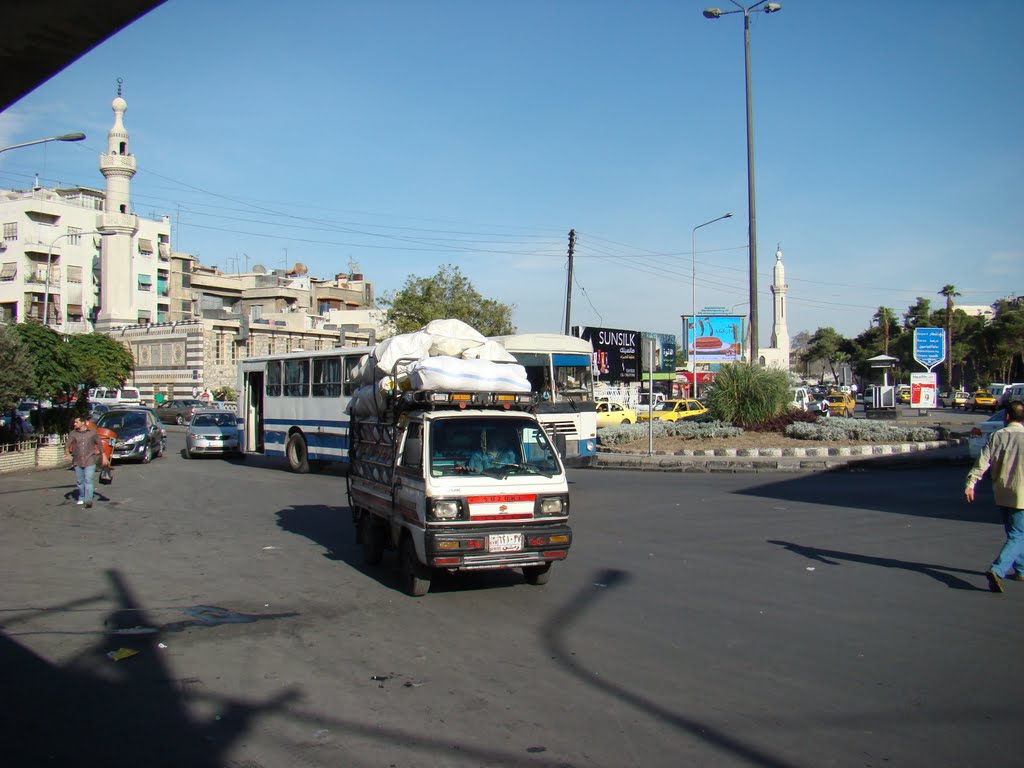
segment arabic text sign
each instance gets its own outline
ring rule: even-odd
[[[941,328],[915,328],[913,342],[913,356],[916,361],[929,370],[946,359],[946,337],[945,330]]]

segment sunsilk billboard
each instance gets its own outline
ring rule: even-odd
[[[631,382],[640,380],[641,376],[640,356],[642,335],[640,331],[605,328],[585,327],[577,327],[573,329],[578,337],[590,341],[594,350],[594,363],[595,379],[603,381]]]

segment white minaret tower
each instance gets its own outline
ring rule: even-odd
[[[774,301],[774,312],[770,346],[785,353],[785,368],[788,369],[790,345],[790,339],[787,324],[787,315],[786,298],[788,287],[785,282],[785,272],[782,257],[781,246],[776,250],[776,263],[774,267],[773,282],[770,288]]]
[[[114,123],[108,134],[108,151],[100,156],[99,168],[106,180],[105,210],[97,216],[96,228],[101,234],[100,310],[94,328],[100,332],[124,325],[135,325],[138,321],[135,300],[136,290],[133,251],[134,238],[138,231],[138,218],[131,212],[130,197],[130,182],[136,171],[136,160],[129,151],[128,134],[123,124],[123,118],[127,105],[121,94],[122,79],[118,78],[118,95],[113,101]]]

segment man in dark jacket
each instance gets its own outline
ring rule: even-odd
[[[100,457],[102,450],[100,439],[95,430],[89,428],[86,418],[74,418],[74,430],[69,435],[66,447],[66,451],[74,468],[76,476],[78,498],[76,503],[90,509],[93,505],[94,477],[97,461]]]

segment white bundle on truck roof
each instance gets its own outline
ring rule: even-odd
[[[485,337],[466,323],[457,319],[434,320],[418,331],[394,336],[382,341],[361,361],[354,374],[360,386],[353,394],[348,413],[355,415],[373,415],[381,412],[392,389],[427,389],[490,392],[528,392],[531,388],[525,370],[503,346]]]

